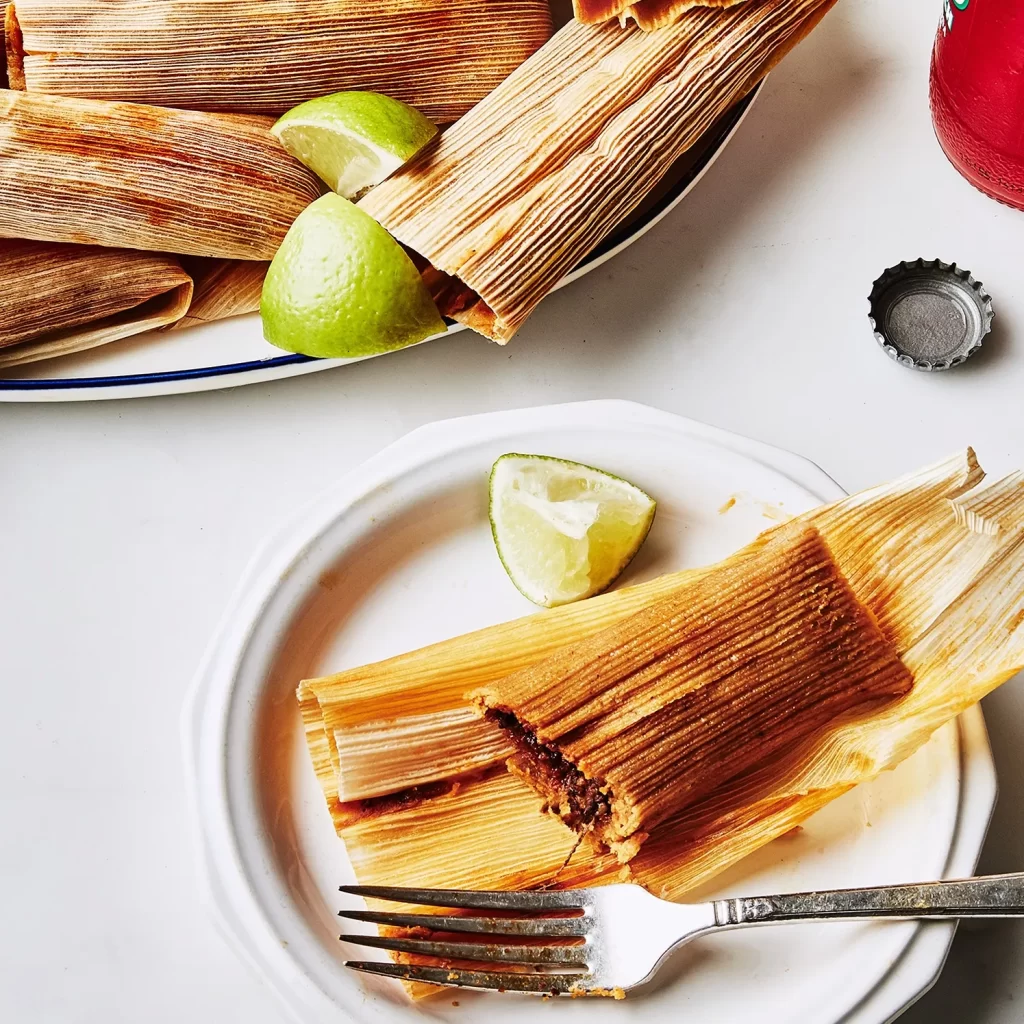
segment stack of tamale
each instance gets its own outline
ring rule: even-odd
[[[810,817],[824,805],[910,756],[937,730],[1024,667],[1024,477],[1019,472],[989,485],[970,450],[928,469],[837,501],[772,529],[726,561],[570,605],[298,686],[309,751],[336,828],[361,883],[491,889],[589,885],[629,878],[668,898],[677,898]]]
[[[694,7],[686,0],[576,0],[577,18],[552,37],[548,0],[393,0],[368,6],[347,0],[16,0],[5,7],[5,49],[9,90],[0,94],[0,238],[121,248],[123,262],[137,261],[134,250],[181,255],[194,286],[192,306],[184,316],[163,310],[163,323],[196,324],[256,308],[264,269],[294,218],[321,187],[269,134],[269,117],[302,100],[341,89],[372,88],[410,102],[441,123],[466,115],[407,167],[363,199],[361,205],[415,255],[441,311],[504,344],[549,291],[597,244],[643,202],[675,161],[815,25],[835,0],[750,0],[725,8],[716,0]],[[95,318],[80,313],[77,322],[49,325],[60,352],[114,337],[88,327]],[[0,287],[8,288],[20,262],[1,253]],[[127,296],[117,331],[131,334]],[[138,318],[137,331],[154,325],[149,315]]]
[[[550,37],[551,23],[547,0],[393,0],[369,6],[346,0],[61,0],[21,0],[3,7],[6,90],[0,92],[0,295],[0,364],[24,362],[88,348],[160,326],[199,324],[257,308],[265,268],[295,216],[322,191],[320,181],[289,156],[269,133],[270,117],[305,99],[343,89],[373,89],[404,99],[443,124],[462,115]]]

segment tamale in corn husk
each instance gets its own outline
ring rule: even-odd
[[[264,261],[271,259],[295,217],[323,191],[318,179],[285,151],[269,132],[269,119],[166,109],[135,104],[71,99],[8,90],[0,92],[0,236]]]
[[[637,207],[671,166],[721,114],[743,97],[830,8],[833,0],[753,0],[732,9],[690,11],[670,27],[652,34],[611,23],[594,26],[570,22],[473,110],[397,174],[368,194],[359,204],[432,268],[426,276],[442,312],[501,343],[510,339],[541,300],[603,238]]]
[[[194,295],[187,314],[173,325],[173,329],[191,327],[259,311],[263,284],[270,262],[217,259],[182,256],[182,264],[194,281]]]
[[[896,702],[835,724],[779,760],[749,770],[654,829],[626,870],[631,878],[667,898],[678,898],[811,816],[828,802],[910,756],[934,732],[1024,666],[1024,482],[1019,474],[989,486],[970,451],[909,477],[848,497],[798,518],[818,529],[845,577],[914,678],[913,690]],[[459,886],[496,889],[518,884],[512,865],[552,864],[574,846],[576,836],[552,816],[522,802],[531,791],[512,776],[490,769],[438,781],[418,791],[394,792],[400,781],[381,764],[381,778],[391,795],[340,803],[330,748],[334,735],[348,728],[337,706],[351,700],[361,725],[369,728],[374,703],[383,735],[427,709],[426,689],[438,682],[434,714],[464,706],[455,691],[481,688],[549,655],[554,646],[569,647],[704,577],[710,570],[698,568],[438,644],[388,661],[302,684],[298,693],[311,756],[338,832],[344,839],[362,883],[446,886],[457,869]],[[618,880],[624,869],[612,858],[581,847],[546,883],[573,886]],[[449,827],[455,813],[467,815],[475,834],[501,835],[501,844],[462,844],[460,828]],[[417,739],[424,761],[451,762],[454,753],[433,742],[429,729]],[[501,865],[492,865],[491,853],[501,845]],[[472,790],[473,799],[463,804],[459,795]],[[539,818],[550,823],[547,829],[533,828]],[[528,838],[518,845],[520,822]],[[446,665],[455,681],[445,687]],[[433,814],[443,803],[448,815]],[[430,773],[425,763],[416,777]]]
[[[838,718],[909,692],[913,680],[871,616],[846,583],[818,531],[809,524],[795,522],[755,542],[697,581],[616,625],[525,670],[506,676],[471,695],[508,733],[516,747],[508,767],[539,792],[546,806],[578,832],[595,837],[625,861],[631,860],[653,828],[734,777],[817,734]]]
[[[193,282],[175,257],[162,254],[0,238],[0,292],[3,314],[0,318],[0,368],[78,352],[179,321],[189,307]]]
[[[540,46],[552,33],[548,0],[378,0],[371,4],[347,0],[92,0],[20,0],[14,6],[7,58],[22,87],[37,92],[213,111],[278,115],[300,102],[340,90],[378,91],[413,105],[437,123],[448,123],[462,116]]]

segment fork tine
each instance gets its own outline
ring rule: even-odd
[[[582,910],[584,906],[580,890],[502,892],[498,891],[478,891],[447,889],[420,889],[384,886],[343,885],[338,888],[342,892],[365,897],[418,905],[489,910],[531,911]]]
[[[496,935],[517,935],[539,937],[577,937],[586,935],[588,922],[586,918],[508,918],[447,916],[426,914],[344,910],[337,915],[346,919],[406,928],[423,928],[435,931],[485,933]]]
[[[362,934],[342,934],[338,939],[354,944],[448,959],[483,962],[491,961],[526,964],[566,964],[586,967],[587,963],[585,946],[546,946],[479,944],[475,943],[444,942]]]
[[[568,994],[574,990],[585,992],[587,987],[580,982],[590,976],[582,974],[522,974],[509,971],[483,972],[375,962],[346,961],[345,966],[355,970],[410,981],[416,981],[440,985],[504,991],[513,991],[544,994]]]

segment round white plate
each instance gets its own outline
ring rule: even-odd
[[[283,352],[265,341],[257,313],[180,331],[148,333],[70,356],[0,371],[0,402],[39,402],[113,399],[183,393],[233,387],[315,372],[362,360],[319,359]],[[557,290],[586,275],[638,240],[675,208],[704,175],[734,135],[760,90],[760,86],[725,114],[681,157],[646,201],[557,286]],[[448,333],[464,330],[462,325],[451,322]]]
[[[341,841],[335,836],[302,741],[294,691],[299,680],[390,655],[534,610],[508,581],[493,550],[486,515],[487,472],[495,457],[509,451],[545,453],[594,464],[634,481],[660,501],[655,528],[627,574],[632,581],[718,559],[750,539],[781,513],[798,513],[843,493],[822,471],[796,456],[649,408],[622,402],[595,402],[470,417],[418,429],[348,475],[260,551],[239,588],[198,676],[184,719],[186,764],[206,877],[224,932],[302,1022],[372,1021],[411,1024],[423,1018],[513,1024],[537,1012],[557,1021],[678,1022],[797,1024],[879,1024],[890,1019],[932,984],[954,933],[948,923],[838,924],[755,930],[707,938],[689,946],[663,970],[654,993],[632,1001],[524,1001],[523,997],[453,993],[413,1007],[396,983],[349,973],[340,964],[357,952],[338,943],[339,884],[353,879]],[[706,895],[754,894],[969,875],[974,869],[995,797],[994,771],[980,709],[945,728],[904,765],[825,808],[795,836],[782,838],[718,878]]]

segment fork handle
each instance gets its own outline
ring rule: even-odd
[[[714,901],[716,926],[725,927],[792,921],[850,919],[983,918],[1006,918],[1024,916],[1024,872],[958,880],[868,888],[813,892]]]

